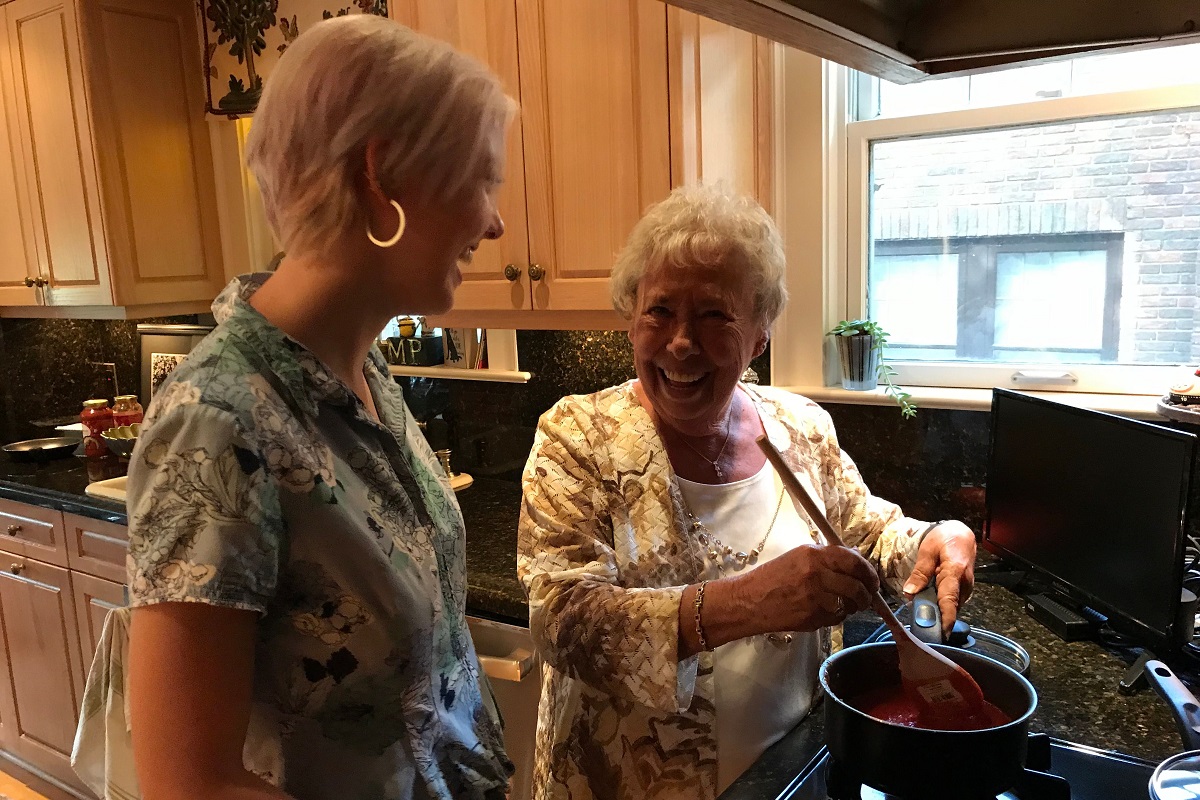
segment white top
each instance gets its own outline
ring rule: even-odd
[[[714,651],[714,676],[718,757],[718,793],[722,792],[768,748],[800,722],[810,709],[820,661],[818,632],[794,633],[792,643],[772,642],[764,634],[722,645]],[[722,542],[737,551],[749,552],[760,543],[770,524],[784,487],[769,463],[755,476],[731,483],[708,485],[677,478],[687,508]],[[815,543],[813,535],[789,496],[784,495],[781,509],[757,563],[735,570],[736,561],[726,560],[725,576],[746,572],[799,545]],[[705,579],[722,578],[714,561],[708,559]]]

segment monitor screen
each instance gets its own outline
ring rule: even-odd
[[[1178,646],[1185,635],[1176,621],[1179,606],[1195,435],[1170,428],[1066,405],[997,388],[993,393],[991,450],[987,487],[987,518],[984,547],[1052,579],[1055,589],[1109,617],[1110,626],[1150,646]]]

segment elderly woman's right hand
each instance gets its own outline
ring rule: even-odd
[[[840,623],[847,615],[869,607],[872,595],[879,590],[879,578],[873,566],[855,550],[846,547],[805,545],[797,547],[749,572],[712,582],[706,587],[701,614],[706,644],[709,648],[757,634],[790,631],[811,631]],[[680,609],[680,657],[687,657],[702,650],[695,626],[694,608],[697,586],[689,586],[683,593]]]
[[[847,615],[869,607],[873,594],[879,590],[879,578],[872,564],[854,549],[837,546],[804,545],[795,548],[748,573],[741,579],[753,585],[750,595],[758,597],[758,612],[767,631],[809,631],[840,623]]]

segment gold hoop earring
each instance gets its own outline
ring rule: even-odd
[[[378,239],[372,234],[368,221],[367,228],[367,237],[370,242],[375,245],[382,248],[389,248],[393,246],[401,239],[406,227],[406,216],[404,211],[400,204],[394,200],[390,200],[392,207],[396,210],[398,217],[398,228],[394,235],[386,241]]]

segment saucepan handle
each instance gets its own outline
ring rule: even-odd
[[[912,623],[910,629],[917,638],[927,643],[934,644],[944,644],[942,630],[941,617],[935,581],[931,580],[926,588],[913,597],[912,604]]]
[[[1200,702],[1166,664],[1157,660],[1150,660],[1145,663],[1145,675],[1149,683],[1170,706],[1185,748],[1191,750],[1200,749]]]

